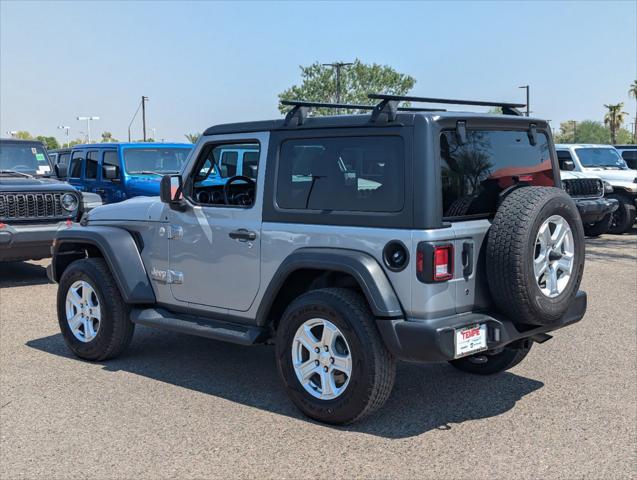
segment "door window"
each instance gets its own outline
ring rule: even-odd
[[[103,153],[102,175],[102,179],[106,181],[112,181],[112,179],[107,179],[104,170],[104,166],[110,165],[116,167],[117,178],[119,178],[120,173],[119,156],[117,151],[112,150],[108,150]]]
[[[97,178],[98,166],[98,151],[94,150],[88,152],[86,157],[86,161],[85,178],[89,180],[94,180]]]
[[[84,159],[84,151],[76,151],[72,153],[72,155],[69,170],[69,178],[81,178],[82,166]]]
[[[256,191],[256,184],[260,147],[258,143],[242,143],[232,144],[226,143],[222,145],[210,144],[204,147],[203,151],[193,171],[191,184],[193,185],[191,199],[196,203],[206,205],[251,207],[254,203]],[[249,157],[248,172],[238,171],[240,154],[249,153],[253,156]],[[237,176],[244,176],[249,178],[238,179]]]

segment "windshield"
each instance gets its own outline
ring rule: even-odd
[[[627,167],[625,162],[616,150],[611,148],[577,148],[576,150],[580,163],[585,167],[593,168],[597,167],[604,168],[609,168],[626,169]]]
[[[2,142],[0,145],[0,170],[7,171],[13,171],[25,174],[38,175],[49,174],[52,170],[45,150],[40,144],[34,143],[20,143]]]
[[[127,173],[138,173],[151,172],[163,174],[180,172],[185,163],[191,148],[185,147],[154,147],[152,148],[128,148],[124,150],[124,160],[125,168]]]

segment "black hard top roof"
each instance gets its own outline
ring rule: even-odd
[[[376,123],[371,122],[371,114],[361,114],[308,117],[306,121],[300,126],[287,126],[284,119],[258,121],[222,124],[212,126],[204,131],[205,136],[213,135],[281,130],[295,130],[325,128],[385,127],[400,126],[412,126],[417,121],[417,117],[423,117],[433,122],[440,122],[446,120],[458,120],[487,119],[491,122],[507,124],[517,124],[521,126],[528,126],[529,122],[535,123],[540,127],[546,127],[546,121],[537,118],[470,112],[449,112],[442,111],[438,112],[430,112],[398,113],[394,122]]]
[[[43,142],[39,140],[35,139],[27,139],[5,138],[0,138],[0,142],[3,143],[17,143],[34,144],[38,144],[42,146]]]

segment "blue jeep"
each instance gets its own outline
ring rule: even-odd
[[[179,173],[194,145],[182,143],[103,143],[77,145],[72,148],[69,165],[59,164],[55,166],[59,176],[64,177],[80,191],[93,192],[101,196],[103,203],[113,203],[137,196],[159,196],[160,180],[164,174]]]

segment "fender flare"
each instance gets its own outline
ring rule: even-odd
[[[332,271],[347,273],[355,279],[363,292],[374,315],[380,318],[400,318],[404,316],[401,305],[395,292],[384,271],[376,259],[366,253],[354,250],[331,248],[317,248],[309,247],[296,250],[285,259],[274,274],[265,292],[257,313],[257,324],[262,325],[266,323],[269,311],[282,286],[290,274],[301,269],[306,269]]]
[[[74,227],[58,230],[52,250],[53,255],[50,275],[50,279],[58,283],[68,262],[64,260],[65,255],[76,253],[78,247],[85,245],[91,245],[100,251],[116,281],[125,302],[129,304],[150,304],[155,303],[156,299],[137,245],[132,235],[126,230],[118,227],[98,226]]]

